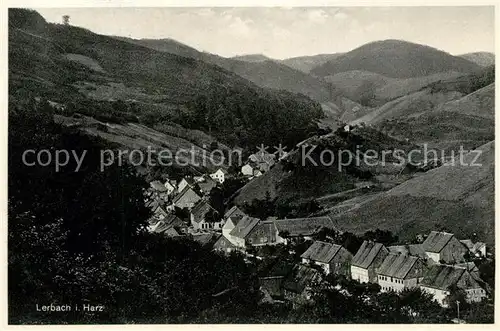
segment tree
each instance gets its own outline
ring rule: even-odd
[[[62,20],[64,25],[69,25],[70,16],[68,15],[63,15]]]

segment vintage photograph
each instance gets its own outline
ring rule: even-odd
[[[495,114],[495,6],[476,6],[358,7],[158,7],[8,8],[8,323],[12,325],[114,324],[494,324],[495,260],[494,164]]]

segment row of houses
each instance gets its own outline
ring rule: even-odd
[[[308,240],[312,240],[313,235],[324,228],[335,228],[333,221],[330,217],[320,217],[285,219],[281,219],[271,218],[263,220],[247,215],[237,207],[235,206],[226,212],[223,218],[222,236],[213,248],[226,252],[230,252],[236,250],[245,251],[250,247],[255,247],[268,245],[287,244],[291,241],[299,237]]]
[[[365,240],[354,256],[346,249],[339,245],[319,241],[315,241],[302,255],[302,265],[299,273],[307,274],[316,273],[310,270],[306,272],[304,268],[320,269],[325,274],[333,274],[346,276],[363,283],[376,283],[380,285],[382,292],[394,291],[399,292],[405,289],[420,288],[432,294],[441,305],[447,306],[447,297],[450,293],[450,288],[454,286],[465,291],[468,302],[478,302],[488,295],[489,288],[480,277],[478,269],[473,262],[465,262],[464,258],[467,253],[486,255],[484,242],[476,245],[468,245],[457,239],[452,234],[433,231],[422,244],[405,246],[392,246],[386,247],[380,243]],[[296,295],[307,296],[307,287],[301,287],[301,292]],[[291,291],[284,282],[282,291]],[[483,248],[481,252],[476,251],[478,247]],[[274,286],[277,280],[273,279],[271,282]],[[268,284],[269,280],[264,278],[264,283]]]

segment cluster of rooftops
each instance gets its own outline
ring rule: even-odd
[[[383,291],[390,291],[399,292],[405,289],[409,289],[418,287],[431,293],[440,304],[447,306],[446,296],[450,293],[450,289],[453,285],[465,291],[469,301],[478,301],[487,296],[491,289],[480,277],[478,267],[472,262],[467,262],[465,257],[467,253],[474,255],[486,255],[486,245],[482,243],[469,244],[469,240],[459,240],[451,233],[432,231],[422,243],[410,245],[388,246],[372,241],[364,241],[358,251],[353,255],[340,245],[321,241],[314,241],[306,251],[301,255],[302,261],[291,269],[288,274],[281,274],[282,280],[280,287],[276,286],[276,278],[280,275],[270,273],[261,277],[262,284],[271,295],[280,296],[289,292],[304,296],[309,284],[316,282],[325,274],[333,274],[340,275],[366,283],[378,283]]]

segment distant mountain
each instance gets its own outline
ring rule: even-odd
[[[470,53],[459,55],[459,56],[467,60],[475,63],[481,66],[485,67],[496,64],[495,63],[495,54],[488,52],[472,52],[474,53]]]
[[[490,142],[465,156],[463,166],[458,161],[458,155],[456,165],[445,165],[429,171],[422,175],[409,180],[388,191],[360,201],[347,202],[343,204],[351,206],[349,210],[339,214],[332,214],[340,229],[361,234],[375,228],[389,230],[399,236],[401,241],[413,240],[417,234],[426,234],[433,230],[444,229],[455,234],[460,239],[470,238],[475,232],[479,240],[483,240],[492,245],[495,239],[494,192],[494,142]]]
[[[247,55],[230,58],[226,58],[213,54],[197,51],[196,49],[170,39],[153,40],[149,39],[143,39],[137,40],[128,38],[116,37],[122,40],[163,52],[174,54],[195,59],[216,65],[234,73],[248,80],[261,87],[286,91],[305,95],[321,103],[330,101],[332,97],[332,87],[321,79],[312,76],[283,64],[278,61],[272,60],[262,55]]]
[[[385,40],[370,43],[357,48],[323,64],[311,70],[312,73],[318,76],[323,77],[343,72],[355,70],[361,70],[371,72],[385,76],[395,78],[408,78],[431,75],[436,73],[452,71],[469,73],[478,70],[480,67],[476,64],[460,57],[456,57],[444,52],[431,47],[399,40]]]
[[[474,92],[458,98],[452,96],[460,92],[436,92],[432,93],[428,90],[418,92],[411,96],[403,97],[401,101],[396,100],[397,104],[389,103],[380,108],[380,112],[372,120],[372,125],[378,129],[400,139],[408,139],[420,144],[426,144],[431,148],[435,148],[447,151],[458,150],[461,146],[466,149],[474,148],[494,139],[495,134],[494,111],[494,84],[491,84]],[[447,97],[453,99],[443,103]]]
[[[199,59],[199,51],[191,47],[177,41],[173,39],[168,38],[158,39],[136,39],[125,37],[113,36],[113,38],[131,43],[138,45],[145,46],[152,49],[159,51],[173,54],[185,57]]]
[[[197,59],[138,45],[138,43],[155,44],[156,49],[166,45],[178,53],[187,54],[194,51],[172,40],[156,41],[125,41],[97,34],[78,27],[47,23],[36,11],[9,8],[9,93],[44,97],[50,100],[64,104],[75,103],[85,99],[96,99],[107,102],[124,101],[132,104],[133,111],[142,123],[176,122],[190,129],[198,129],[208,132],[223,142],[244,147],[261,143],[270,144],[289,139],[299,141],[308,136],[308,131],[316,128],[315,121],[322,116],[320,104],[303,95],[262,88],[239,75],[213,64]]]
[[[455,78],[464,74],[456,72],[445,72],[424,76],[412,78],[392,78],[371,72],[358,70],[353,70],[339,73],[331,76],[323,77],[327,82],[331,83],[336,90],[343,95],[355,101],[362,103],[366,106],[378,106],[402,96],[413,93],[434,82]]]
[[[392,92],[395,96],[398,91],[402,92],[406,90],[410,93],[387,102],[380,106],[373,108],[372,112],[366,113],[352,121],[352,125],[363,122],[367,124],[374,125],[383,121],[409,118],[435,110],[440,106],[450,101],[453,101],[479,90],[495,82],[494,71],[494,67],[486,67],[472,74],[467,74],[457,75],[453,73],[443,73],[419,78],[399,79],[384,79],[377,76],[371,79],[373,86],[373,95],[380,98],[383,92],[388,93]],[[382,88],[377,89],[380,85]],[[361,89],[358,87],[357,92]]]
[[[245,55],[241,55],[232,57],[232,59],[237,60],[248,62],[258,62],[271,61],[275,61],[275,60],[266,56],[262,54],[249,54]]]
[[[329,61],[337,58],[344,53],[335,53],[333,54],[321,54],[309,56],[303,56],[290,58],[282,60],[280,62],[295,69],[309,74],[312,69],[325,63]]]

